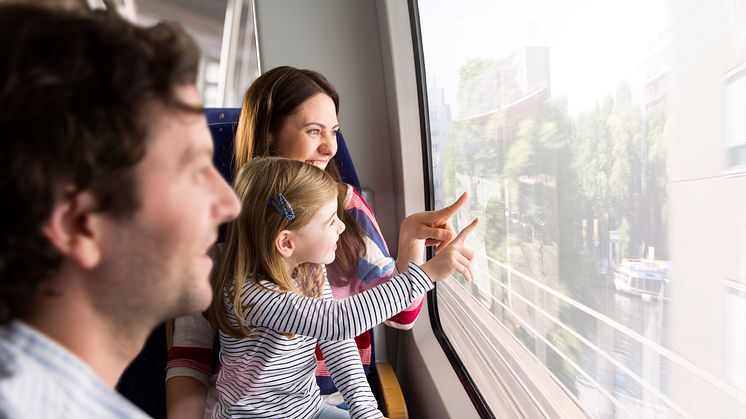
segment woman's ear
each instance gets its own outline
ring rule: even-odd
[[[275,241],[275,247],[282,257],[287,258],[292,257],[295,247],[291,231],[287,230],[281,230],[277,235]]]
[[[70,194],[56,203],[48,220],[42,228],[43,233],[63,256],[75,260],[81,267],[89,269],[95,267],[101,259],[103,230],[101,222],[102,214],[97,211],[96,200],[90,191],[82,191]]]

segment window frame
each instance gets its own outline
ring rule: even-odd
[[[429,120],[429,108],[427,102],[427,89],[419,14],[418,0],[408,0],[408,4],[412,37],[419,109],[422,152],[423,176],[426,185],[424,189],[426,210],[434,210],[432,159]],[[460,381],[481,418],[497,418],[487,404],[481,392],[476,386],[474,381],[452,346],[441,325],[437,304],[437,283],[434,288],[427,293],[428,316],[434,334]],[[428,249],[427,259],[433,257],[433,249]]]

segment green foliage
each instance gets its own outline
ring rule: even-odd
[[[641,257],[645,246],[656,246],[656,256],[665,257],[667,226],[665,112],[663,105],[643,110],[633,98],[629,84],[620,83],[614,94],[601,99],[592,110],[571,118],[564,103],[547,99],[542,103],[537,100],[526,109],[512,112],[501,108],[500,98],[521,93],[500,90],[520,83],[497,82],[501,76],[521,73],[511,67],[511,60],[498,61],[474,59],[463,66],[459,73],[459,118],[452,124],[444,150],[444,185],[447,201],[454,200],[465,188],[472,192],[471,208],[484,216],[485,247],[489,257],[506,262],[508,245],[512,249],[520,247],[527,260],[538,260],[539,239],[549,246],[556,244],[556,261],[560,285],[572,297],[591,305],[596,297],[593,291],[601,261],[608,253],[609,231],[615,230],[620,234],[622,257]],[[477,184],[488,181],[500,185],[499,196],[477,197]],[[598,242],[583,241],[581,222],[586,219],[588,236],[593,234],[593,219],[599,222]],[[526,231],[541,232],[537,236],[525,235]],[[510,189],[508,205],[504,185]],[[511,221],[507,221],[505,211],[509,208]],[[522,120],[515,120],[522,112],[527,116]]]
[[[483,113],[491,109],[496,109],[498,104],[497,85],[497,62],[494,60],[478,59],[473,59],[466,62],[459,70],[459,81],[458,98],[462,117],[468,117]]]

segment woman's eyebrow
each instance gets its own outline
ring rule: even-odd
[[[322,123],[318,122],[309,122],[307,123],[302,126],[307,127],[313,125],[317,125],[321,127],[322,128],[326,128],[326,125]],[[340,124],[338,123],[331,128],[339,128]]]

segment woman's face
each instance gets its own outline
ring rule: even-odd
[[[328,95],[320,93],[308,99],[299,107],[298,111],[288,116],[279,130],[270,134],[269,144],[273,155],[290,159],[302,161],[312,164],[324,170],[329,161],[337,152],[336,132],[339,128],[334,102]]]

